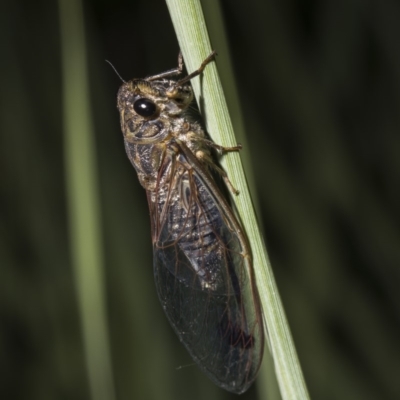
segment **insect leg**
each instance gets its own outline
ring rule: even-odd
[[[205,68],[207,64],[209,64],[214,58],[216,54],[217,54],[215,50],[213,52],[209,54],[209,55],[201,64],[199,68],[191,73],[181,80],[176,83],[176,86],[181,86],[193,78],[201,74]]]
[[[218,173],[219,173],[225,182],[229,189],[233,194],[237,195],[239,194],[239,190],[234,187],[229,178],[226,172],[221,168],[214,164],[212,164],[212,168]]]
[[[162,79],[168,77],[179,75],[182,73],[184,64],[183,59],[182,53],[180,52],[179,51],[178,60],[178,67],[168,70],[159,74],[153,75],[144,79],[147,81],[152,81]]]
[[[195,155],[198,160],[204,163],[215,171],[222,177],[229,189],[233,194],[238,195],[239,191],[235,188],[229,179],[227,173],[221,168],[217,165],[215,163],[210,156],[210,155],[205,152],[201,150],[198,150]],[[237,151],[238,149],[237,147],[241,148],[241,146],[231,147],[224,147],[216,145],[219,149],[221,151]]]
[[[221,153],[238,151],[242,149],[242,145],[241,144],[237,144],[236,146],[231,147],[227,147],[216,144],[214,142],[206,140],[207,144],[211,147],[212,147]]]
[[[215,142],[206,138],[205,137],[194,132],[189,132],[191,133],[186,134],[186,137],[187,141],[195,141],[203,143],[209,147],[213,148],[219,152],[221,154],[228,152],[240,151],[242,149],[242,145],[240,144],[235,145],[237,146],[228,147],[216,144]]]

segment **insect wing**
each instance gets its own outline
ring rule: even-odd
[[[159,171],[169,171],[169,189],[159,196],[156,201],[149,199],[152,217],[155,280],[159,298],[169,320],[180,339],[203,371],[217,384],[227,390],[237,393],[244,393],[254,380],[261,362],[263,350],[263,331],[257,292],[253,280],[249,252],[240,227],[212,180],[188,149],[183,149],[173,158],[164,160],[164,167]]]

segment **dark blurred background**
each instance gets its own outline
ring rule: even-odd
[[[399,399],[400,343],[400,271],[399,186],[400,164],[400,2],[393,0],[303,0],[220,0],[221,8],[228,41],[231,57],[245,122],[251,170],[255,179],[262,226],[278,284],[311,397],[324,400]],[[0,193],[0,397],[4,399],[90,399],[70,243],[63,143],[62,70],[59,8],[55,0],[2,0],[0,7],[1,56],[0,71]],[[116,399],[232,399],[237,397],[214,387],[193,364],[168,324],[159,305],[153,282],[150,225],[145,194],[125,155],[116,104],[116,93],[121,82],[104,60],[110,59],[124,79],[149,75],[174,67],[179,50],[166,5],[162,0],[87,0],[83,1],[92,118],[94,123],[96,164],[98,176],[107,319]],[[261,399],[255,386],[241,399]]]

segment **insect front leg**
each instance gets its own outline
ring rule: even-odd
[[[217,54],[215,50],[210,53],[206,59],[204,59],[199,68],[188,75],[184,78],[176,83],[176,86],[181,86],[185,83],[189,81],[193,78],[201,74],[207,65],[208,64],[212,61],[213,61],[216,55]]]
[[[149,77],[146,78],[147,81],[151,81],[158,80],[170,77],[179,75],[182,73],[184,65],[183,57],[181,52],[180,50],[178,57],[178,67],[171,69],[159,74],[153,75]]]

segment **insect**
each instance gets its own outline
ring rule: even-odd
[[[214,149],[221,153],[238,150],[240,146],[229,148],[219,146],[208,139],[200,124],[189,117],[187,111],[193,99],[193,93],[189,81],[200,74],[215,55],[215,51],[204,60],[199,69],[179,80],[168,79],[183,73],[183,60],[180,53],[177,68],[142,79],[134,79],[123,84],[118,93],[118,106],[126,151],[129,159],[136,170],[141,184],[146,190],[150,210],[151,220],[155,283],[161,304],[173,328],[193,358],[210,379],[222,388],[235,393],[242,393],[247,390],[256,377],[262,359],[264,340],[263,325],[257,290],[254,282],[251,255],[246,237],[232,210],[218,188],[213,176],[220,175],[234,192],[225,172],[213,160],[210,150]]]

